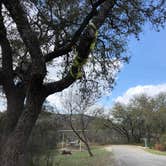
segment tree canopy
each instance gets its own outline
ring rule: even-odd
[[[12,0],[8,5],[8,1],[4,1],[2,7],[1,24],[3,38],[6,38],[6,45],[4,42],[1,44],[5,44],[7,53],[12,55],[7,57],[10,67],[10,72],[14,81],[24,85],[28,84],[31,79],[31,75],[32,66],[43,66],[43,69],[38,69],[35,67],[33,73],[39,72],[42,76],[42,79],[47,77],[48,66],[52,60],[53,61],[55,72],[55,82],[50,84],[45,81],[45,85],[48,90],[47,95],[63,90],[78,78],[82,76],[82,80],[88,80],[87,85],[92,84],[98,86],[102,80],[106,80],[110,83],[107,85],[111,88],[114,82],[115,72],[114,70],[118,70],[120,66],[118,61],[127,61],[125,54],[128,36],[133,35],[137,37],[142,30],[143,26],[147,21],[151,23],[153,27],[157,29],[165,24],[165,5],[163,0],[161,1],[130,0],[116,1],[112,0],[108,1],[104,0],[73,0],[69,1],[40,0],[16,1]],[[94,30],[98,37],[92,36],[94,39],[87,38],[86,41],[91,40],[92,47],[86,51],[84,47],[85,39],[79,39],[89,25]],[[80,59],[81,63],[77,63],[79,60],[76,54],[82,54],[82,51],[87,52],[83,59]],[[92,54],[88,55],[94,45],[94,41],[96,44]],[[56,87],[61,83],[61,88]],[[86,67],[82,68],[86,61]],[[2,47],[1,57],[4,50]],[[32,53],[33,48],[36,52]],[[82,55],[78,55],[80,58]]]

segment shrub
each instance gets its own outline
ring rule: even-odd
[[[165,148],[162,144],[156,143],[154,147],[155,150],[164,151],[165,149]]]

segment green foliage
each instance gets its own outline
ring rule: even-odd
[[[110,127],[115,130],[123,136],[127,137],[131,140],[128,141],[139,142],[140,142],[142,138],[147,138],[148,140],[148,145],[150,142],[153,143],[159,141],[160,136],[166,132],[166,123],[164,119],[165,119],[166,115],[166,94],[162,93],[154,97],[150,97],[143,94],[138,96],[136,96],[126,105],[117,102],[113,108],[112,117]]]
[[[78,55],[77,55],[74,60],[73,63],[71,70],[70,68],[70,72],[71,76],[75,79],[78,79],[82,77],[82,71],[81,70],[83,66],[87,61],[86,57],[83,61]],[[77,68],[78,70],[75,74],[73,71],[73,68]]]
[[[166,152],[158,151],[159,150],[149,149],[148,148],[144,150],[146,151],[153,154],[166,156]]]

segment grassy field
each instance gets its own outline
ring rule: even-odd
[[[153,154],[162,155],[166,155],[166,152],[164,152],[152,149],[147,148],[147,149],[144,150],[146,151]]]
[[[66,155],[56,154],[56,155],[52,157],[52,161],[50,165],[48,166],[114,166],[114,160],[113,155],[112,153],[107,151],[102,147],[96,147],[92,149],[92,151],[94,155],[94,157],[89,157],[87,152],[86,151],[80,152],[73,152],[72,155]],[[43,159],[41,159],[40,164],[42,166],[47,166],[46,159],[45,161],[43,157]]]

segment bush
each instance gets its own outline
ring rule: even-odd
[[[155,150],[164,151],[165,149],[164,145],[158,143],[156,144],[155,144],[154,148]]]

